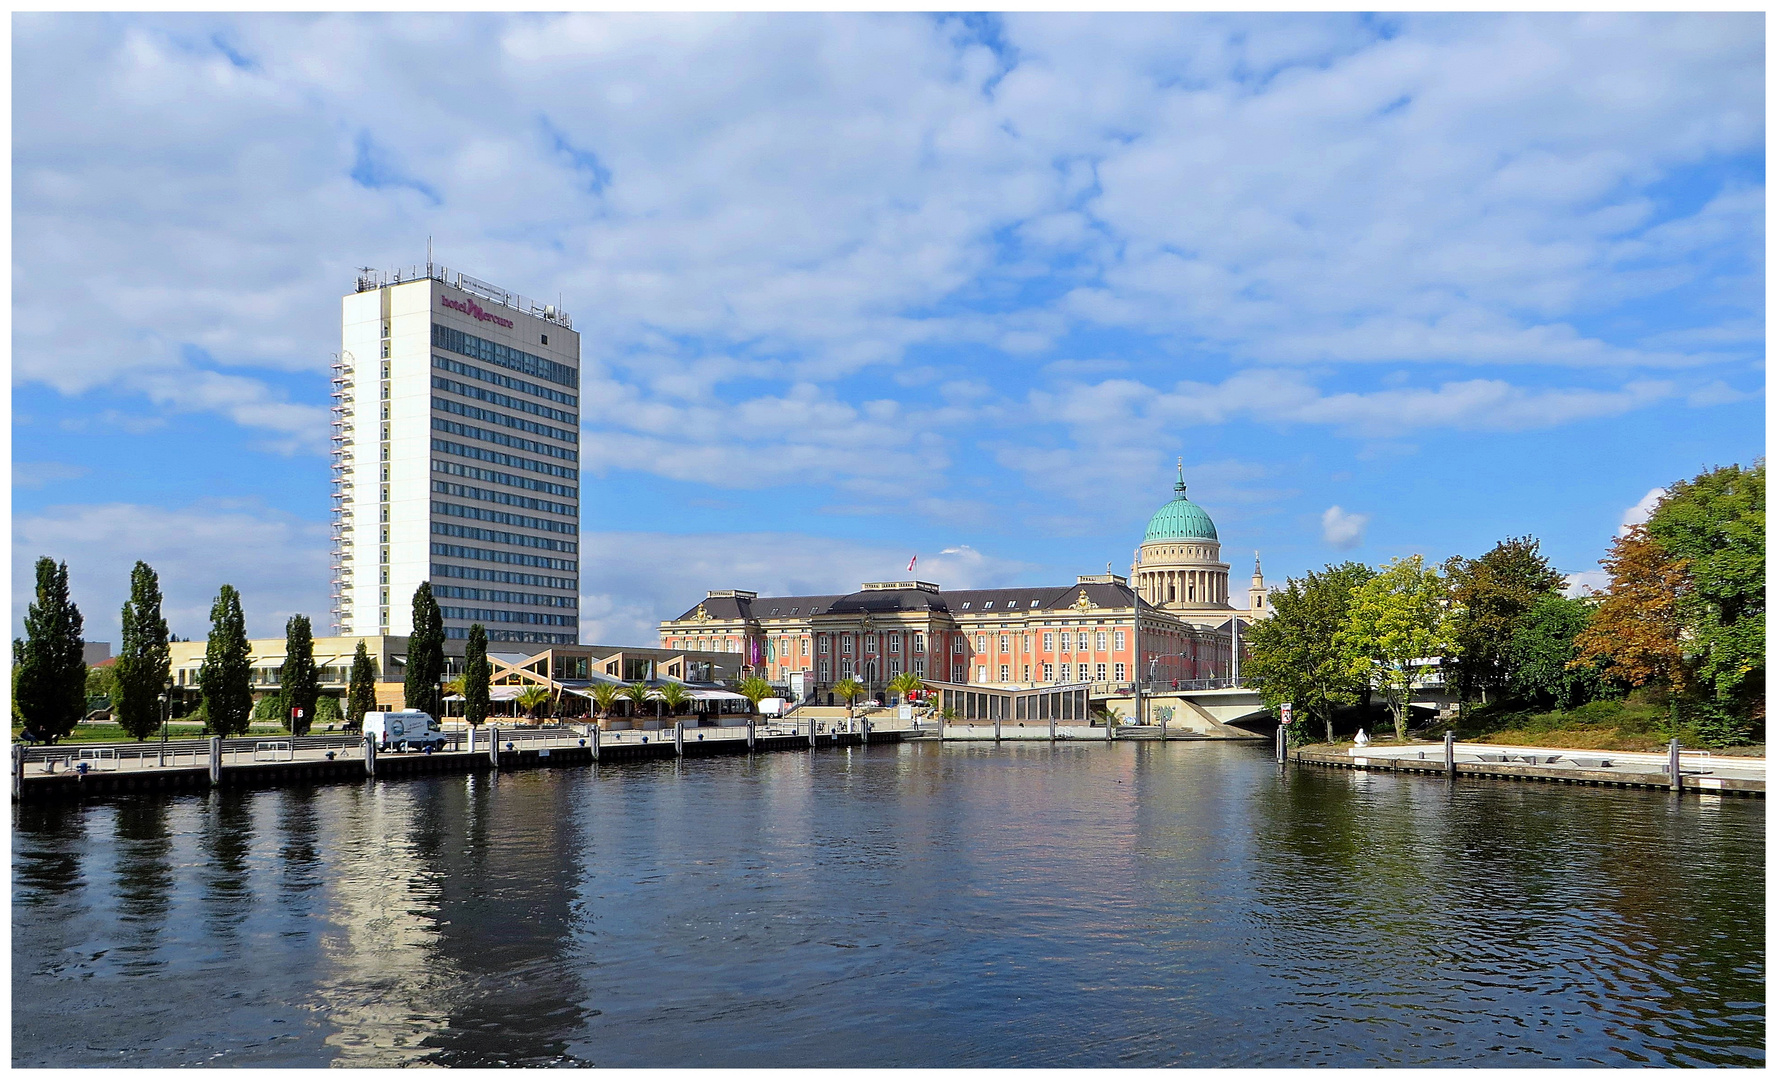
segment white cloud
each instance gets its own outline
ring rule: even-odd
[[[43,555],[68,564],[71,592],[85,619],[87,639],[119,642],[119,612],[128,595],[130,574],[137,559],[147,562],[159,575],[169,629],[183,637],[202,638],[208,634],[210,607],[221,584],[232,584],[240,591],[249,633],[257,637],[282,636],[288,615],[304,612],[320,630],[329,625],[327,528],[258,505],[212,501],[174,509],[123,503],[57,506],[13,520],[13,625],[19,634],[25,611],[34,596],[34,562]]]
[[[12,483],[15,488],[38,489],[52,484],[81,479],[92,471],[84,466],[52,462],[24,462],[14,461],[12,467]]]
[[[1334,504],[1324,512],[1321,519],[1323,540],[1337,550],[1350,550],[1363,544],[1366,527],[1370,519],[1369,515],[1349,512]]]
[[[1635,504],[1624,511],[1618,530],[1618,535],[1626,535],[1630,528],[1647,521],[1658,504],[1668,494],[1664,487],[1656,487],[1651,489]]]
[[[1566,597],[1575,598],[1592,593],[1607,591],[1610,583],[1610,574],[1601,570],[1590,570],[1570,573],[1565,576],[1563,592]]]

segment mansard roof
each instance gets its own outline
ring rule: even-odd
[[[1093,581],[1064,586],[1031,586],[991,589],[937,591],[922,589],[869,589],[841,595],[804,595],[773,597],[736,595],[710,596],[670,622],[692,620],[700,606],[713,621],[797,618],[814,615],[883,614],[932,611],[958,615],[992,614],[1074,608],[1083,594],[1092,606],[1103,608],[1128,608],[1134,600],[1135,593],[1127,584],[1113,581]]]

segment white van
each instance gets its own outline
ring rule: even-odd
[[[377,737],[379,749],[403,751],[409,747],[423,749],[429,745],[441,749],[447,739],[435,718],[417,709],[394,712],[365,712],[363,719],[363,734]]]

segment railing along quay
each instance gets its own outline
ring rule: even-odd
[[[186,739],[162,743],[76,744],[42,747],[12,747],[13,798],[16,802],[99,795],[138,790],[238,787],[383,778],[416,773],[558,766],[771,750],[821,748],[898,741],[915,733],[913,724],[893,721],[810,721],[719,727],[672,725],[657,729],[610,731],[592,727],[492,728],[448,732],[442,749],[393,752],[351,735]]]

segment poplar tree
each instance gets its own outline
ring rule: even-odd
[[[414,593],[412,607],[412,629],[408,646],[404,693],[406,709],[423,711],[435,717],[441,716],[440,685],[444,668],[442,615],[428,583],[422,582]]]
[[[211,630],[206,646],[205,659],[198,676],[210,734],[227,737],[243,734],[247,731],[253,706],[250,678],[250,649],[238,593],[231,585],[223,584],[211,610]]]
[[[487,638],[485,628],[478,622],[470,627],[467,638],[463,690],[465,719],[470,726],[474,727],[483,724],[489,711],[491,669],[486,656]]]
[[[67,565],[42,556],[35,564],[36,592],[25,619],[26,636],[18,660],[14,708],[32,736],[53,742],[71,733],[85,712],[87,671],[83,653],[83,618],[69,596]]]
[[[313,722],[320,690],[318,675],[313,656],[313,640],[310,620],[306,615],[296,614],[287,619],[285,658],[280,677],[283,721],[293,736],[305,735]],[[300,709],[300,719],[291,711]]]
[[[346,705],[346,722],[349,727],[361,730],[365,713],[376,709],[374,684],[376,677],[375,668],[368,654],[364,643],[361,638],[357,644],[349,674],[348,691]]]
[[[164,707],[162,700],[171,669],[168,628],[162,613],[162,596],[156,572],[144,562],[137,561],[131,575],[130,597],[122,607],[120,652],[114,667],[114,715],[125,732],[139,741],[148,737],[161,724]]]

